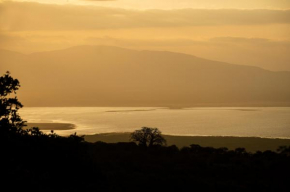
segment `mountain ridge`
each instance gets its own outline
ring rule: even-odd
[[[164,53],[178,55],[182,55],[188,57],[193,57],[197,59],[200,59],[218,63],[223,64],[239,66],[243,66],[257,68],[267,71],[276,72],[290,72],[286,70],[274,71],[257,66],[251,65],[245,65],[237,64],[221,61],[204,58],[200,57],[190,54],[178,52],[171,51],[151,50],[144,49],[140,50],[131,49],[117,46],[99,45],[76,45],[78,46],[73,46],[61,49],[52,50],[46,51],[42,51],[25,54],[26,53],[21,53],[16,51],[5,49],[0,49],[0,54],[3,52],[7,52],[24,56],[34,55],[52,53],[66,51],[75,50],[73,49],[91,48],[95,49],[96,48],[112,48],[122,50],[132,51],[141,52],[147,52],[160,53]]]
[[[164,51],[133,50],[110,46],[76,46],[70,48],[46,52],[40,52],[6,59],[6,63],[0,68],[11,71],[13,76],[19,79],[23,86],[19,96],[30,106],[159,106],[163,107],[222,106],[290,106],[290,93],[289,89],[290,81],[290,71],[271,71],[253,66],[238,65],[208,60],[190,55]]]

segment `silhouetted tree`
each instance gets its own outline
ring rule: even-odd
[[[161,145],[166,144],[166,141],[161,134],[161,132],[156,128],[143,127],[141,128],[143,129],[134,131],[131,135],[131,141],[137,142],[140,146],[146,146],[150,147],[154,145]]]
[[[79,142],[83,142],[84,140],[84,136],[78,136],[76,132],[75,133],[70,135],[68,138],[69,139],[73,141]]]
[[[23,106],[18,100],[16,96],[11,96],[11,94],[16,94],[16,91],[19,89],[20,85],[18,80],[11,77],[9,72],[7,71],[4,75],[0,77],[0,131],[4,133],[5,132],[16,133],[20,133],[23,131],[22,129],[26,122],[22,120],[18,113],[18,109],[22,108]]]

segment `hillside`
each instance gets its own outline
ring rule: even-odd
[[[26,55],[0,50],[0,72],[10,71],[14,77],[18,78],[22,86],[19,94],[19,98],[25,106],[155,106],[178,107],[203,106],[290,106],[290,72],[272,72],[257,67],[236,65],[208,60],[189,55],[171,52],[149,51],[139,51],[115,47],[101,46],[79,46],[61,50],[35,53]]]

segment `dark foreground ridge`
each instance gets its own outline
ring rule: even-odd
[[[12,190],[55,191],[152,191],[185,191],[192,190],[203,191],[207,190],[216,191],[222,190],[227,191],[288,191],[290,179],[288,175],[290,170],[290,147],[282,147],[279,152],[267,151],[263,152],[249,153],[242,148],[231,150],[224,148],[201,147],[197,145],[193,145],[179,149],[175,145],[167,146],[155,145],[151,147],[143,147],[131,142],[110,144],[102,142],[89,143],[84,141],[82,137],[75,135],[67,137],[62,137],[52,134],[46,135],[35,129],[28,134],[22,135],[1,135],[0,146],[2,160],[1,177],[1,186]]]

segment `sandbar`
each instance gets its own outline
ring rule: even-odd
[[[75,125],[74,124],[66,123],[27,123],[27,126],[24,128],[28,128],[37,127],[41,130],[68,130],[75,129]]]

